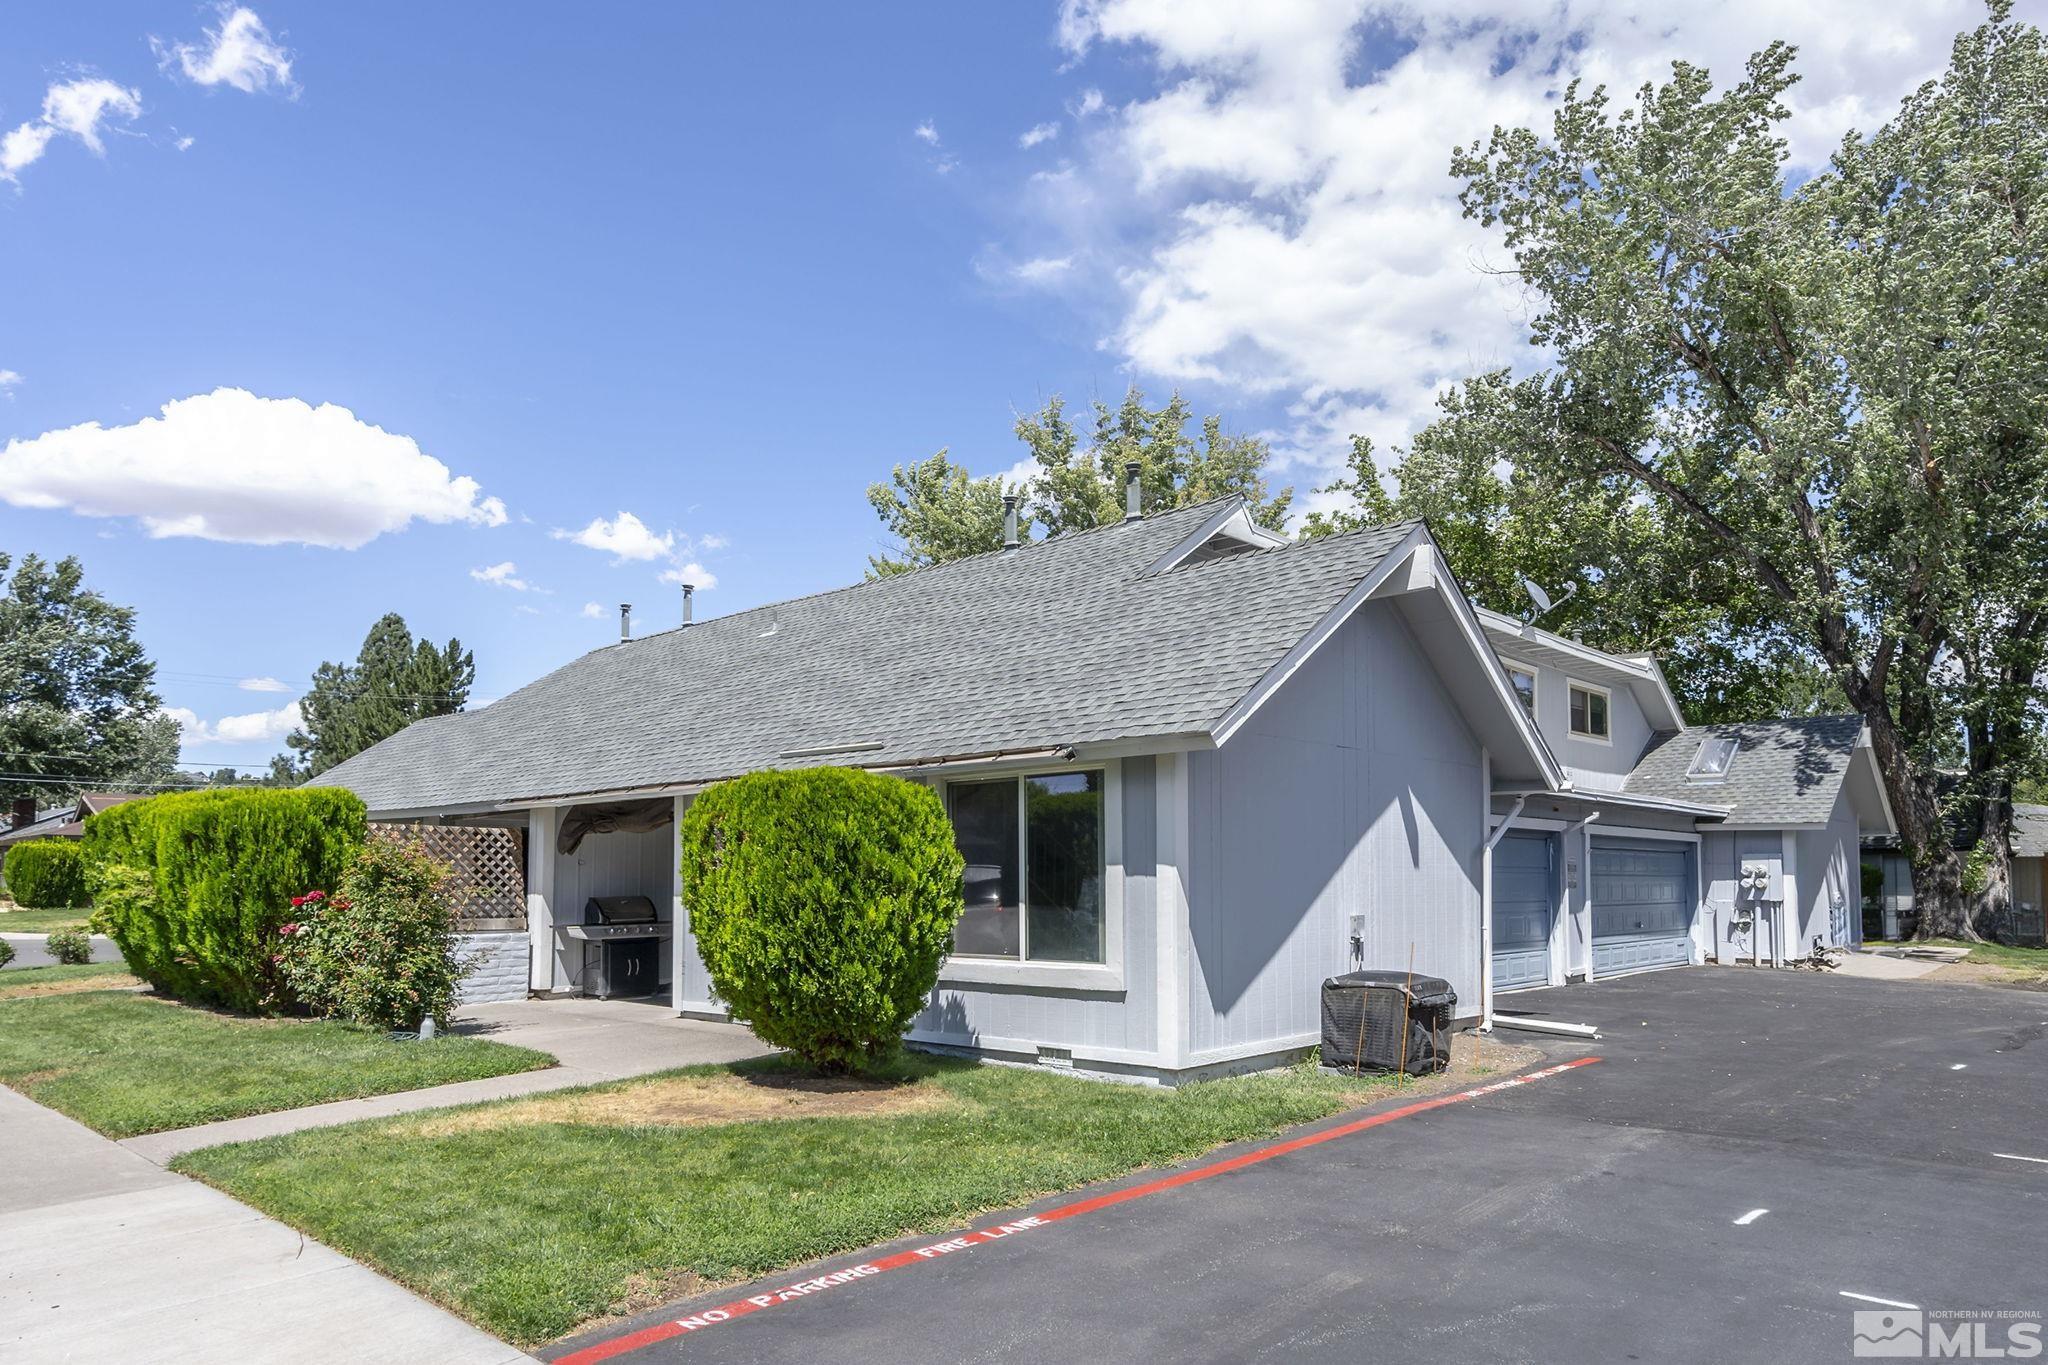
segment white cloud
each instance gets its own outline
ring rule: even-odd
[[[1483,268],[1506,262],[1497,234],[1462,217],[1448,168],[1452,146],[1484,139],[1496,124],[1545,128],[1565,82],[1603,83],[1623,102],[1642,82],[1666,79],[1674,57],[1705,64],[1723,82],[1740,77],[1745,57],[1778,37],[1797,44],[1802,81],[1786,97],[1794,163],[1817,166],[1849,128],[1874,129],[1910,90],[1943,67],[1953,35],[1982,21],[1978,0],[1886,7],[1832,0],[1793,7],[1757,0],[1720,0],[1650,12],[1601,0],[1264,0],[1067,0],[1059,22],[1072,66],[1105,48],[1149,63],[1152,85],[1095,125],[1068,180],[1034,176],[1020,192],[1037,259],[1099,262],[1114,309],[1103,345],[1140,375],[1170,383],[1207,382],[1242,397],[1281,403],[1295,424],[1282,443],[1308,467],[1335,464],[1354,430],[1387,447],[1428,419],[1440,389],[1475,371],[1524,359],[1527,304],[1511,279]],[[1107,102],[1090,89],[1075,112],[1102,112]]]
[[[912,132],[914,136],[928,145],[936,147],[940,144],[940,136],[933,122],[926,120],[917,125]]]
[[[534,585],[518,577],[516,564],[512,561],[505,561],[494,565],[470,570],[468,575],[474,580],[492,586],[523,592],[537,591]]]
[[[1099,89],[1089,88],[1083,92],[1078,101],[1073,107],[1072,111],[1077,118],[1087,118],[1102,111],[1106,104],[1105,97]]]
[[[204,720],[188,708],[178,707],[164,708],[165,713],[177,719],[181,727],[182,747],[273,744],[281,741],[303,724],[299,704],[296,700],[274,710],[222,717],[215,721]]]
[[[190,149],[194,144],[196,140],[193,136],[185,135],[177,138],[174,145],[177,150],[182,152]]]
[[[602,619],[606,614],[605,610],[598,602],[585,602],[579,614],[586,619]]]
[[[716,588],[718,580],[716,575],[705,569],[698,562],[692,561],[663,571],[660,576],[661,582],[677,585],[688,583],[700,590],[710,590]]]
[[[11,394],[12,390],[20,386],[24,381],[21,374],[11,369],[0,369],[0,392],[5,392]]]
[[[1012,268],[1011,274],[1020,281],[1032,284],[1041,284],[1065,275],[1072,269],[1074,262],[1071,256],[1057,257],[1039,257],[1020,262]]]
[[[570,541],[584,547],[613,555],[617,560],[650,561],[669,557],[675,552],[677,539],[673,530],[657,536],[638,518],[623,509],[612,521],[596,518],[579,530],[556,529],[550,533],[553,538]]]
[[[1043,122],[1032,127],[1019,136],[1018,143],[1020,148],[1028,149],[1058,138],[1061,126],[1056,122]]]
[[[727,536],[713,533],[697,537],[695,543],[699,549],[709,552],[714,552],[726,548],[729,543]]]
[[[203,86],[226,85],[249,94],[275,89],[293,95],[299,89],[292,77],[292,55],[272,37],[263,21],[251,8],[222,6],[218,7],[222,22],[218,28],[207,28],[198,43],[151,41],[164,71],[180,73],[187,79]]]
[[[99,77],[82,77],[48,86],[40,115],[0,137],[0,180],[18,182],[18,172],[40,159],[56,136],[63,135],[74,138],[96,154],[103,154],[102,123],[112,119],[131,121],[142,113],[139,92]]]
[[[282,693],[292,690],[287,684],[273,677],[265,676],[242,678],[236,685],[242,690],[263,693]]]
[[[507,521],[504,505],[468,477],[456,477],[409,438],[361,421],[345,407],[255,396],[245,390],[224,388],[164,404],[160,416],[110,428],[91,422],[9,442],[0,453],[0,501],[23,508],[66,509],[91,517],[135,517],[153,538],[185,536],[250,544],[295,544],[352,549],[417,521],[495,526]]]

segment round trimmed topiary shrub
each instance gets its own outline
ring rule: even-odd
[[[840,767],[757,773],[717,785],[697,796],[681,823],[683,892],[696,945],[719,997],[766,1042],[783,1047],[822,1071],[865,1070],[891,1055],[932,989],[962,907],[962,861],[938,794],[905,780]]]
[[[37,838],[13,845],[7,850],[4,865],[4,879],[11,898],[25,908],[69,908],[86,906],[88,899],[83,852],[78,842],[69,839]]]

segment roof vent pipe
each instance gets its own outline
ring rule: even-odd
[[[631,641],[631,605],[623,602],[620,606],[620,639],[622,643]]]
[[[1141,488],[1140,476],[1142,467],[1139,461],[1130,461],[1125,464],[1126,482],[1126,522],[1142,519]]]
[[[683,602],[682,619],[682,626],[686,628],[693,624],[693,603],[694,585],[685,581],[682,585]]]
[[[1002,500],[1004,511],[1004,549],[1017,549],[1020,544],[1017,506],[1018,498],[1016,494],[1005,494]]]

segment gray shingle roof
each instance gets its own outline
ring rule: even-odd
[[[1828,821],[1864,724],[1856,714],[1827,716],[1695,726],[1655,736],[1624,784],[1627,793],[1733,807],[1726,821],[1745,824],[1808,824]],[[1739,746],[1724,782],[1688,781],[1686,775],[1703,740],[1712,737],[1734,737]]]
[[[374,811],[407,810],[645,788],[722,778],[761,768],[836,761],[832,754],[792,761],[791,752],[837,745],[870,745],[836,760],[878,765],[1207,730],[1416,526],[1412,522],[1146,573],[1145,569],[1219,510],[1213,502],[733,614],[594,651],[479,711],[421,721],[314,780],[355,790]]]

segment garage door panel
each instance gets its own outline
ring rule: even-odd
[[[1547,835],[1509,834],[1495,847],[1493,878],[1493,977],[1496,990],[1548,983],[1549,975],[1549,943],[1557,905],[1555,862],[1552,837]]]
[[[1697,905],[1691,848],[1595,844],[1590,860],[1594,968],[1597,974],[1681,964],[1691,961],[1691,931]]]

